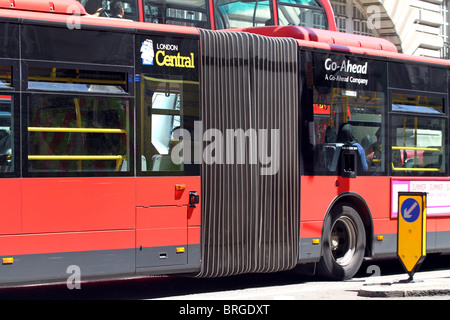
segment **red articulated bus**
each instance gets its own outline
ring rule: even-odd
[[[350,279],[358,270],[365,257],[396,257],[397,193],[404,190],[428,192],[428,252],[449,252],[450,226],[448,124],[448,91],[449,61],[400,55],[394,45],[384,40],[301,26],[255,26],[256,8],[250,25],[242,25],[231,31],[217,31],[185,26],[157,24],[123,19],[106,19],[89,15],[78,1],[0,1],[0,174],[0,284],[9,285],[66,281],[76,265],[82,280],[168,274],[185,274],[207,277],[290,270],[300,265],[315,265],[319,273],[333,279]],[[358,150],[350,154],[358,165],[348,166],[342,160],[350,144]],[[139,19],[156,12],[139,3]],[[278,8],[278,22],[290,10]]]

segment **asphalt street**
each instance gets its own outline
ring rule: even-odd
[[[177,301],[213,300],[220,301],[237,300],[241,301],[246,300],[274,301],[278,300],[320,300],[369,300],[428,299],[432,300],[441,299],[450,299],[450,259],[450,255],[443,255],[439,256],[431,255],[426,258],[419,271],[413,278],[424,281],[411,284],[398,285],[398,281],[408,279],[399,261],[394,259],[377,261],[368,261],[364,262],[358,274],[351,280],[340,282],[329,281],[315,277],[286,272],[271,274],[248,274],[223,278],[167,277],[156,277],[136,278],[108,281],[81,282],[80,289],[69,289],[66,283],[58,284],[44,284],[21,287],[5,288],[0,288],[0,300],[120,300]],[[400,291],[406,289],[416,292],[412,295],[404,296]]]

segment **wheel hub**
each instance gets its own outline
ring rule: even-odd
[[[350,264],[356,252],[357,238],[356,228],[353,220],[346,216],[342,216],[337,219],[334,223],[332,227],[329,242],[330,240],[330,248],[333,258],[338,265],[345,266]]]

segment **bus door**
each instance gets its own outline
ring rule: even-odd
[[[0,206],[2,214],[0,220],[0,234],[15,234],[20,232],[21,218],[20,220],[21,183],[19,179],[6,179],[14,176],[19,170],[18,164],[19,162],[19,156],[17,155],[16,140],[18,130],[15,129],[17,125],[14,120],[14,101],[17,100],[13,95],[3,94],[0,97],[0,177],[2,177],[0,184],[1,191],[0,194]],[[3,78],[0,82],[1,87],[6,86],[8,81]],[[8,72],[10,80],[10,72]]]
[[[147,36],[138,41],[138,57],[141,57],[141,72],[136,75],[137,89],[139,97],[137,112],[138,123],[137,140],[137,159],[138,177],[137,181],[136,236],[136,268],[161,268],[167,271],[167,266],[188,265],[188,257],[197,252],[195,260],[199,261],[200,225],[200,209],[199,205],[200,187],[200,164],[194,161],[193,149],[197,145],[194,141],[196,126],[199,130],[199,94],[197,65],[198,45],[196,41],[164,38]]]
[[[0,106],[0,208],[0,235],[8,235],[20,233],[21,223],[21,183],[20,179],[13,179],[18,177],[20,172],[19,121],[19,116],[17,112],[19,101],[19,94],[13,92],[19,88],[20,82],[19,77],[15,76],[19,73],[19,64],[12,59],[2,60],[0,67]],[[5,56],[5,52],[10,52],[6,56],[11,57],[17,57],[18,53],[17,30],[16,26],[5,27],[1,25],[1,40],[4,45],[0,56]]]

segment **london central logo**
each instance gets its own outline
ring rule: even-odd
[[[161,43],[157,43],[155,48],[153,40],[147,39],[142,43],[140,51],[143,65],[154,65],[155,61],[158,66],[164,67],[187,68],[195,68],[194,59],[194,53],[189,53],[189,55],[182,55],[179,51],[178,45]],[[157,50],[155,53],[155,49]]]

